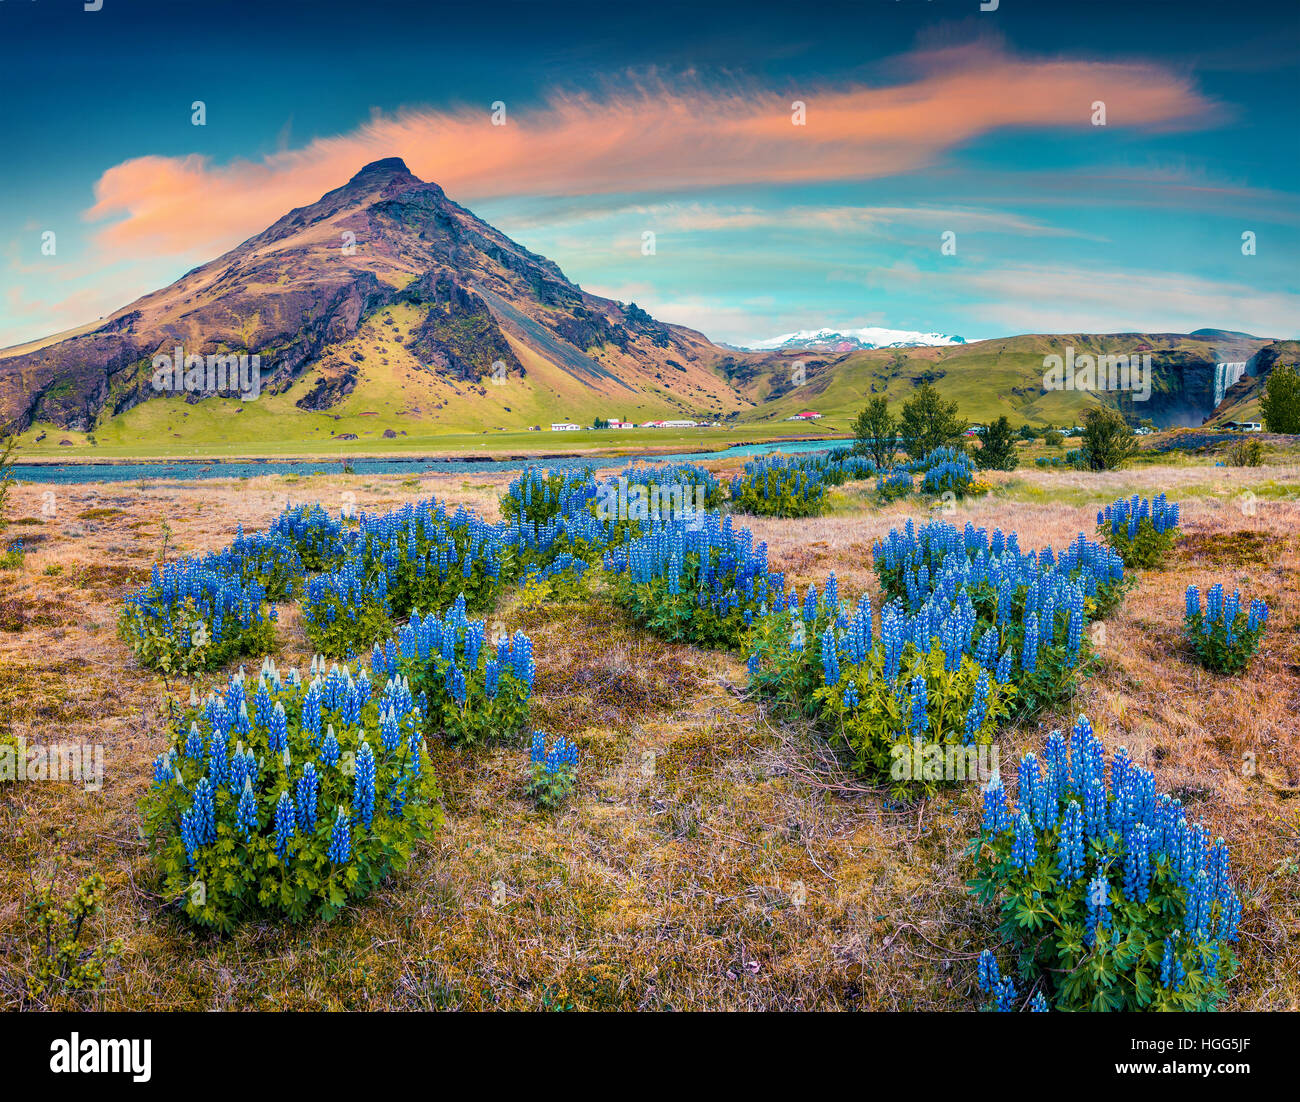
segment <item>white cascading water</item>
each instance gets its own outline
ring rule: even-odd
[[[1242,361],[1239,362],[1216,363],[1214,379],[1214,405],[1215,409],[1222,401],[1227,390],[1239,380],[1245,372],[1248,362]]]

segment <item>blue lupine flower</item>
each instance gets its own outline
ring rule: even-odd
[[[1000,833],[1011,824],[1007,806],[1005,790],[1000,780],[993,780],[983,790],[983,808],[982,829],[986,832],[992,834]]]
[[[1037,853],[1035,833],[1033,825],[1027,814],[1022,811],[1015,821],[1015,836],[1011,856],[1012,863],[1023,872],[1027,872],[1036,861]]]
[[[994,1009],[998,1012],[1012,1012],[1016,1009],[1017,991],[1013,980],[1009,977],[1000,981],[996,988],[995,993]]]
[[[1041,989],[1035,994],[1034,998],[1030,1001],[1029,1008],[1031,1012],[1042,1013],[1049,1012],[1049,1007]]]
[[[351,855],[351,822],[350,815],[340,806],[337,811],[331,834],[331,839],[327,852],[327,858],[332,864],[339,865],[347,864]]]
[[[996,959],[990,949],[983,949],[978,959],[978,982],[981,992],[990,993],[999,985],[1000,975]]]
[[[367,828],[371,827],[375,804],[376,769],[373,753],[368,743],[363,740],[357,754],[354,781],[353,806],[362,824]]]
[[[194,813],[192,809],[183,812],[181,818],[181,837],[191,869],[196,867],[198,849],[201,844],[198,837],[199,831]]]
[[[325,768],[331,768],[338,764],[340,757],[340,747],[331,723],[328,729],[320,750],[320,761]]]
[[[1110,903],[1110,889],[1106,878],[1099,872],[1088,885],[1086,897],[1087,908],[1084,939],[1086,944],[1090,946],[1094,944],[1098,928],[1109,930],[1111,926]]]
[[[216,841],[215,806],[213,788],[207,777],[200,778],[195,787],[192,806],[194,835],[197,844],[206,845]]]
[[[1123,890],[1126,897],[1140,903],[1144,903],[1148,900],[1151,871],[1150,835],[1144,824],[1136,824],[1126,828],[1124,838],[1125,856],[1123,882]]]
[[[236,821],[237,829],[246,842],[250,842],[258,829],[257,802],[253,792],[251,780],[246,780],[237,805]]]
[[[924,676],[918,675],[910,682],[911,705],[910,718],[908,730],[912,734],[928,731],[929,727],[929,720],[927,708],[927,683]]]
[[[1072,799],[1061,819],[1058,855],[1058,880],[1064,885],[1072,884],[1082,876],[1084,871],[1083,815],[1078,802]]]
[[[857,707],[860,699],[858,688],[855,681],[850,681],[843,693],[842,698],[842,702],[845,709],[851,710]]]
[[[319,777],[312,762],[307,762],[297,784],[296,802],[299,828],[304,835],[312,835],[315,831],[317,816],[317,806],[320,783]]]
[[[276,837],[276,852],[281,860],[285,858],[289,841],[296,833],[296,823],[297,811],[292,798],[287,789],[282,791],[276,805],[274,817],[274,826]]]

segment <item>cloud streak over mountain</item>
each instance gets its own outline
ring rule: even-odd
[[[287,208],[309,203],[358,164],[387,155],[402,156],[418,176],[439,180],[451,195],[466,201],[505,196],[634,193],[650,185],[659,192],[742,185],[876,178],[915,171],[983,135],[1008,128],[1090,130],[1091,104],[1104,99],[1110,127],[1162,131],[1206,123],[1222,110],[1186,77],[1155,64],[1019,56],[987,41],[909,55],[897,66],[908,75],[887,87],[852,83],[785,93],[646,80],[605,93],[555,93],[542,107],[507,109],[507,125],[493,126],[487,106],[454,110],[419,109],[377,116],[351,133],[316,140],[304,148],[221,164],[203,155],[134,157],[105,171],[95,186],[95,203],[87,213],[101,248],[121,253],[179,254],[230,247]],[[792,125],[791,104],[797,98],[807,103],[807,125]]]

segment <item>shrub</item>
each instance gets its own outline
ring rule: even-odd
[[[1010,471],[1019,466],[1019,454],[1015,443],[1016,435],[1004,414],[991,423],[983,436],[980,448],[974,454],[974,461],[979,470],[997,470]]]
[[[302,606],[305,631],[313,647],[318,653],[335,658],[347,658],[391,634],[393,630],[392,611],[387,588],[387,576],[382,572],[369,579],[356,559],[349,559],[336,571],[316,576],[308,581]]]
[[[911,493],[914,487],[913,476],[911,472],[902,468],[896,468],[887,474],[883,473],[877,476],[876,491],[882,503],[886,504],[904,497]]]
[[[960,449],[943,447],[932,451],[924,457],[925,471],[922,481],[921,492],[938,496],[949,493],[961,498],[971,492],[974,479],[975,465],[970,456]]]
[[[1127,568],[1160,568],[1175,541],[1180,521],[1180,506],[1168,502],[1163,493],[1149,501],[1136,495],[1127,500],[1121,499],[1097,513],[1098,530],[1104,540],[1119,553]]]
[[[577,786],[578,750],[576,744],[562,736],[557,737],[548,748],[546,735],[540,730],[533,733],[530,755],[529,776],[525,791],[540,810],[554,810],[564,803]]]
[[[56,861],[48,882],[37,889],[26,905],[26,917],[35,935],[26,978],[26,995],[36,1006],[47,1007],[54,1001],[79,993],[100,990],[105,986],[107,968],[122,952],[121,941],[93,942],[89,925],[102,910],[105,887],[104,878],[97,872],[81,880],[68,903],[61,900],[55,888],[60,865]]]
[[[656,487],[661,491],[681,485],[686,492],[682,496],[686,503],[694,502],[697,508],[702,498],[704,508],[714,509],[719,507],[726,498],[725,488],[711,472],[695,464],[683,463],[658,466],[629,466],[624,468],[616,478],[608,480],[615,483],[623,482],[628,486],[641,486],[649,490]]]
[[[501,514],[507,523],[524,523],[539,524],[573,511],[575,507],[595,496],[595,488],[590,469],[584,466],[564,468],[557,470],[529,467],[511,483],[501,502]]]
[[[127,597],[119,621],[119,635],[130,645],[142,665],[171,674],[218,668],[239,656],[267,654],[274,646],[275,608],[267,606],[264,588],[256,580],[245,582],[236,575],[210,570],[203,560],[190,559],[153,568],[151,581]]]
[[[1051,447],[1058,447],[1062,446],[1065,439],[1064,435],[1058,431],[1053,429],[1046,432],[1043,437],[1045,445]]]
[[[376,516],[360,515],[356,537],[360,560],[370,578],[381,579],[394,617],[407,616],[413,609],[442,610],[462,596],[471,612],[492,608],[502,587],[513,577],[515,566],[512,550],[499,529],[461,507],[449,516],[443,503],[425,501]]]
[[[746,462],[743,476],[731,479],[730,496],[733,510],[754,515],[792,518],[820,515],[826,509],[826,484],[820,472],[797,460],[778,455]]]
[[[859,664],[830,669],[825,686],[817,691],[818,702],[835,735],[850,751],[854,772],[890,785],[892,797],[901,799],[933,794],[942,782],[977,777],[977,747],[991,745],[998,722],[1009,714],[1009,701],[1015,690],[996,681],[959,647],[946,649],[934,638],[927,651],[902,638],[902,620],[890,621],[887,608],[882,619],[882,645],[867,652]],[[835,643],[823,635],[824,669]],[[957,774],[944,769],[954,749]]]
[[[1229,449],[1229,462],[1232,466],[1247,467],[1257,467],[1263,464],[1263,446],[1259,440],[1250,439],[1237,442]]]
[[[524,576],[521,588],[521,597],[524,603],[539,608],[549,601],[560,602],[572,602],[588,598],[591,593],[589,581],[590,563],[564,552],[544,567],[529,567]]]
[[[1111,758],[1108,788],[1104,748],[1082,715],[1067,742],[1057,730],[1046,741],[1042,765],[1032,752],[1020,762],[1016,808],[1009,810],[1000,780],[985,789],[982,829],[973,847],[975,875],[968,885],[983,903],[998,905],[998,933],[1015,955],[1018,975],[1046,993],[1046,1001],[1056,1010],[1210,1010],[1224,997],[1224,984],[1235,968],[1234,942],[1242,904],[1230,885],[1228,851],[1222,838],[1210,845],[1203,825],[1189,826],[1178,800],[1156,793],[1154,775],[1134,764],[1122,748]]]
[[[1217,582],[1207,593],[1203,612],[1198,587],[1190,585],[1186,592],[1186,605],[1184,633],[1201,664],[1219,673],[1236,674],[1244,670],[1260,646],[1268,616],[1267,603],[1257,598],[1252,600],[1249,610],[1242,608],[1240,593],[1235,589],[1231,597],[1225,599],[1223,585]]]
[[[976,629],[971,636],[972,654],[1000,683],[1015,685],[1014,713],[1022,716],[1069,698],[1090,662],[1090,641],[1084,630],[1087,622],[1116,606],[1129,582],[1118,554],[1080,536],[1057,555],[1050,549],[1022,554],[1015,534],[989,533],[968,524],[964,533],[943,522],[932,522],[917,530],[910,520],[902,531],[895,529],[872,549],[883,596],[919,614],[929,610],[932,627],[943,610],[967,604],[974,610]]]
[[[342,521],[335,519],[318,504],[287,507],[273,522],[265,536],[274,544],[293,548],[305,571],[312,572],[335,570],[341,564],[348,551],[348,533]]]
[[[748,655],[749,685],[780,715],[814,716],[818,711],[817,691],[824,683],[819,641],[828,629],[838,627],[841,610],[836,576],[832,574],[828,580],[824,597],[820,597],[814,584],[809,586],[802,604],[796,590],[783,597],[777,592],[770,611],[755,618],[745,641],[745,650]]]
[[[1122,413],[1112,407],[1102,406],[1089,410],[1085,416],[1085,425],[1082,436],[1082,452],[1087,468],[1096,471],[1117,469],[1138,451],[1137,439]]]
[[[737,648],[753,619],[771,598],[784,592],[783,576],[767,572],[766,544],[754,545],[750,531],[732,528],[731,518],[708,512],[699,524],[675,521],[655,527],[626,546],[606,553],[605,564],[614,603],[628,612],[634,622],[669,642],[688,641],[707,646]]]
[[[208,557],[210,562],[220,563],[220,569],[240,576],[245,582],[256,580],[262,585],[268,598],[275,601],[292,599],[299,590],[306,571],[301,556],[293,542],[266,534],[245,535],[241,525],[230,548],[218,555]]]
[[[314,663],[306,685],[292,669],[284,679],[268,660],[253,689],[240,674],[231,678],[225,691],[180,714],[171,748],[155,759],[153,783],[142,804],[145,829],[162,872],[165,889],[194,923],[227,931],[246,916],[261,912],[296,922],[313,916],[329,921],[352,900],[363,898],[391,872],[407,865],[416,844],[440,824],[439,796],[420,730],[422,716],[404,682],[391,678],[377,694],[366,672]]]
[[[458,600],[442,619],[433,614],[422,619],[417,611],[399,633],[396,647],[381,654],[376,647],[372,661],[393,675],[401,672],[417,695],[426,735],[441,738],[450,745],[466,746],[489,741],[507,741],[525,729],[535,673],[531,640],[518,630],[511,640],[501,634],[494,645],[488,642],[485,623],[466,619],[464,600]]]
[[[780,713],[813,716],[826,731],[850,751],[854,772],[890,786],[897,799],[934,792],[940,782],[966,776],[968,763],[974,773],[979,747],[989,745],[999,720],[1005,717],[1015,690],[1006,684],[1012,663],[1009,653],[1000,665],[1000,681],[978,658],[988,652],[972,645],[975,612],[968,601],[941,607],[938,603],[910,616],[898,600],[883,609],[879,642],[873,638],[873,616],[869,599],[861,598],[851,615],[839,602],[836,579],[831,576],[822,599],[811,585],[801,607],[794,591],[756,622],[747,640],[749,685]]]

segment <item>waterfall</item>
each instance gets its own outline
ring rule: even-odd
[[[1214,409],[1222,402],[1227,390],[1237,382],[1245,373],[1247,362],[1216,363],[1214,378]]]

